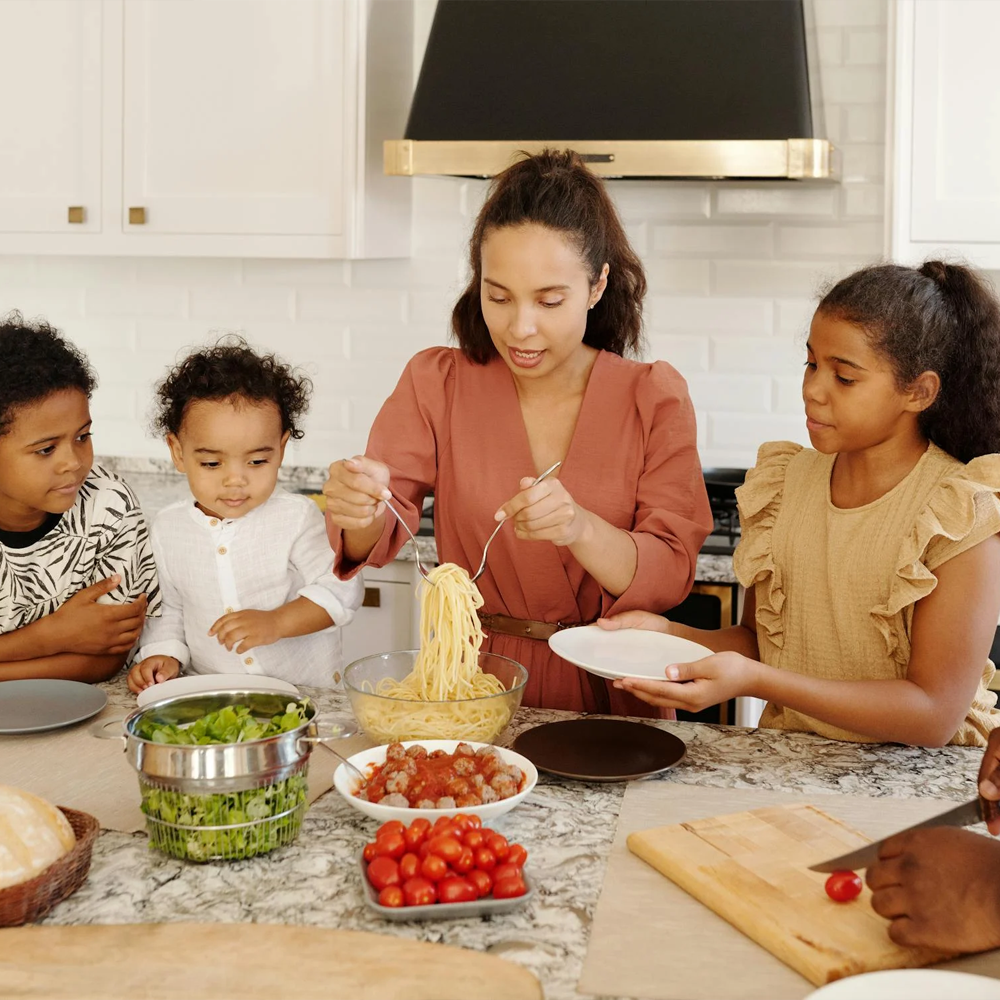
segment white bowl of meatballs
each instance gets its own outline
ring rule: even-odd
[[[334,772],[334,787],[352,807],[381,823],[395,819],[407,824],[420,816],[432,820],[472,812],[486,822],[510,811],[528,795],[537,782],[537,769],[527,758],[511,750],[482,743],[453,740],[418,740],[381,746],[356,753],[348,759],[367,779],[364,783],[343,763]]]

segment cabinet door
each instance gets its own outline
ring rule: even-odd
[[[966,254],[983,266],[995,266],[1000,248],[1000,67],[995,44],[1000,35],[1000,3],[986,3],[979,0],[924,0],[901,7],[901,26],[910,30],[910,37],[900,36],[905,77],[898,81],[906,107],[907,89],[912,89],[911,141],[899,149],[900,167],[911,187],[910,205],[902,207],[902,222],[917,254],[935,252],[940,248]]]
[[[345,120],[346,84],[356,71],[356,51],[347,43],[357,9],[351,0],[126,0],[124,12],[123,153],[123,226],[126,233],[339,235],[345,226],[343,192],[354,181],[345,151],[351,122]]]
[[[0,233],[98,232],[101,225],[101,0],[3,0],[0,4],[0,39],[4,40],[0,72]]]
[[[390,651],[416,648],[413,640],[414,588],[411,583],[365,578],[365,605],[359,609],[351,623],[343,629],[343,661],[345,666],[361,657]]]

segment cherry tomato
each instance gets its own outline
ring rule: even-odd
[[[474,814],[467,814],[468,819],[470,823],[471,828],[477,829],[482,827],[482,820],[478,815]]]
[[[509,845],[509,850],[506,861],[519,867],[523,867],[528,855],[526,849],[520,844],[515,843]]]
[[[480,898],[488,895],[492,889],[493,881],[489,873],[478,869],[472,869],[465,878],[474,886]]]
[[[485,837],[481,829],[474,828],[465,832],[462,838],[463,843],[467,846],[475,850],[483,846]]]
[[[492,851],[485,847],[482,847],[474,851],[475,866],[479,869],[490,873],[496,866],[497,861],[496,856]]]
[[[460,841],[454,837],[450,836],[435,836],[429,842],[429,849],[430,853],[436,855],[449,864],[453,863],[461,856],[462,850],[462,845]]]
[[[430,839],[425,839],[420,844],[417,850],[418,857],[421,859],[427,857],[430,852]]]
[[[408,851],[415,851],[426,838],[431,826],[430,821],[422,817],[413,821],[404,833],[404,837]]]
[[[523,895],[527,892],[527,888],[522,878],[509,876],[505,878],[497,879],[493,887],[493,895],[495,899],[511,898]]]
[[[505,861],[509,852],[509,845],[507,839],[502,835],[491,831],[486,837],[485,846],[493,852],[499,862]]]
[[[401,887],[397,885],[392,885],[386,887],[380,891],[378,898],[379,905],[395,908],[404,906],[404,893]]]
[[[420,874],[426,879],[433,882],[437,882],[445,878],[449,873],[449,868],[446,862],[441,858],[435,854],[428,854],[420,864]]]
[[[862,890],[862,879],[853,871],[836,871],[829,876],[825,884],[826,893],[833,900],[839,902],[848,902],[858,897]]]
[[[405,881],[402,887],[406,906],[413,906],[433,904],[436,900],[437,896],[435,884],[424,878],[416,877]]]
[[[368,865],[367,872],[368,879],[376,889],[381,890],[389,886],[399,885],[402,881],[398,863],[392,858],[385,856],[378,856]]]
[[[472,902],[478,898],[478,891],[468,879],[456,876],[452,876],[441,881],[438,886],[438,901],[442,903],[453,903]]]
[[[407,852],[399,859],[399,868],[401,877],[404,881],[419,874],[421,865],[421,860],[415,853]]]
[[[374,852],[376,856],[386,856],[396,860],[400,859],[406,850],[406,845],[402,834],[398,832],[389,832],[376,839]]]
[[[452,821],[451,817],[439,817],[435,822],[430,832],[429,836],[444,836],[456,834],[456,828]]]
[[[521,867],[507,862],[497,865],[492,874],[494,880],[498,882],[505,878],[510,877],[523,878]]]
[[[380,826],[376,832],[376,841],[385,835],[394,833],[403,834],[405,830],[405,826],[400,820],[390,820]]]
[[[374,841],[366,844],[363,850],[363,859],[367,862],[372,861],[376,856],[375,850],[377,845]]]
[[[457,859],[451,863],[452,870],[461,875],[466,874],[475,867],[474,852],[470,847],[464,846],[461,849],[461,853]]]
[[[458,833],[463,833],[473,828],[472,820],[476,818],[469,814],[459,813],[451,818],[451,822]]]

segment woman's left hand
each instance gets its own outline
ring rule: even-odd
[[[614,680],[615,687],[635,695],[642,700],[657,707],[696,712],[750,692],[754,685],[754,679],[760,664],[739,653],[729,651],[714,654],[697,661],[670,665],[665,670],[667,679],[662,681],[635,677]]]
[[[521,491],[505,503],[496,514],[496,521],[508,517],[513,521],[516,537],[525,540],[549,541],[560,546],[572,545],[580,540],[587,526],[587,512],[577,504],[561,482],[555,478],[548,478],[534,485],[534,479],[527,477],[519,482]]]

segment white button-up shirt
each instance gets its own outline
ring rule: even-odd
[[[238,519],[206,516],[190,498],[168,506],[156,517],[150,532],[162,596],[162,615],[146,622],[137,659],[159,654],[177,658],[186,673],[254,673],[282,678],[296,684],[330,687],[339,686],[343,668],[340,626],[350,623],[364,596],[360,576],[345,582],[332,574],[333,557],[320,510],[311,499],[278,488],[266,502]],[[222,615],[241,610],[273,610],[301,596],[311,600],[329,613],[335,625],[308,635],[287,638],[240,653],[227,650],[208,630]]]

